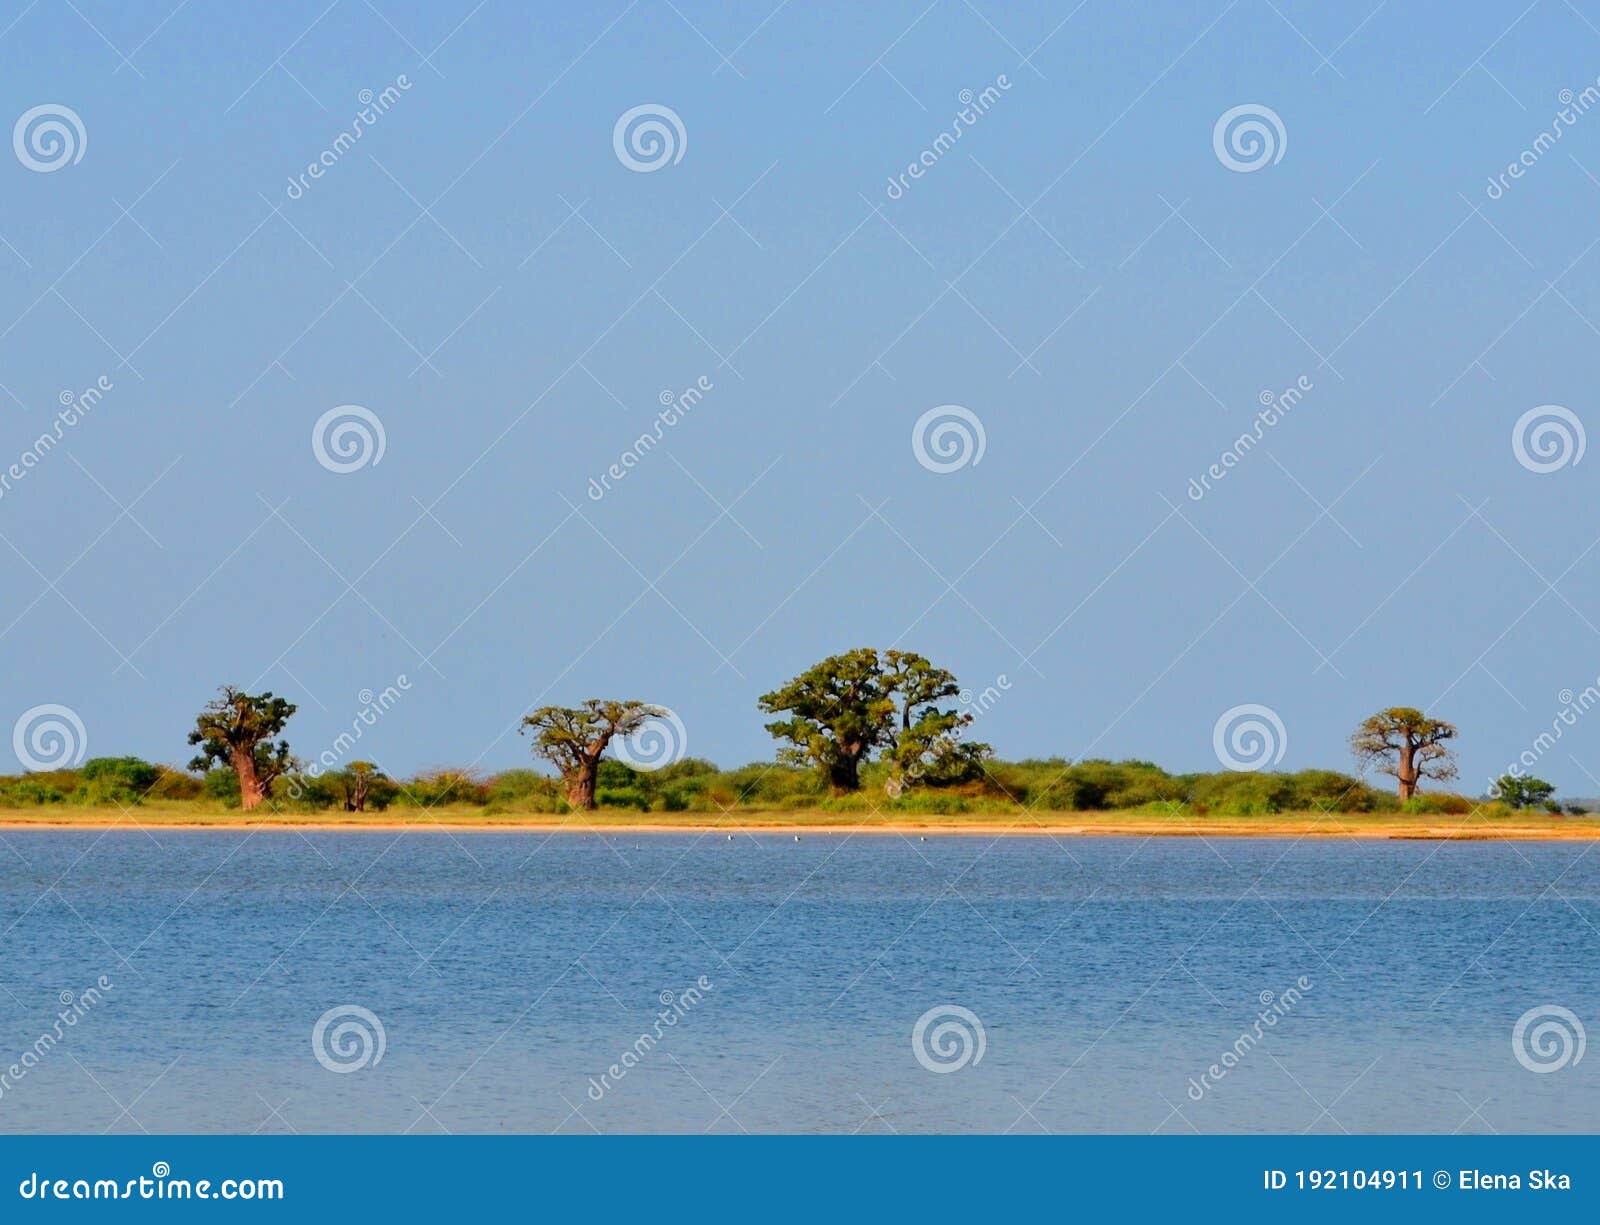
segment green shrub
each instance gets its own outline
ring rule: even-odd
[[[59,788],[24,778],[0,783],[0,806],[13,807],[30,807],[64,802],[67,797]]]
[[[1479,806],[1467,797],[1444,793],[1424,793],[1415,795],[1403,803],[1402,810],[1407,813],[1429,815],[1466,815]]]
[[[599,807],[631,808],[640,811],[648,811],[650,804],[649,799],[642,791],[635,789],[597,790],[596,799]]]

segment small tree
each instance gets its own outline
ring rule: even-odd
[[[1399,799],[1409,800],[1416,793],[1420,779],[1447,780],[1457,776],[1453,751],[1443,744],[1457,735],[1456,728],[1451,724],[1431,718],[1414,708],[1391,708],[1372,715],[1361,723],[1351,737],[1351,748],[1362,772],[1370,766],[1397,779]]]
[[[273,781],[295,764],[286,740],[279,738],[288,719],[295,713],[297,706],[269,693],[250,695],[233,686],[223,686],[218,697],[208,704],[197,717],[195,729],[188,735],[188,744],[200,746],[201,752],[188,764],[191,770],[206,771],[217,765],[229,767],[238,778],[241,808],[248,810],[255,808],[270,794]]]
[[[600,762],[614,736],[628,736],[651,719],[666,716],[664,708],[637,701],[588,699],[580,708],[544,706],[523,719],[521,730],[533,734],[532,752],[555,766],[565,784],[568,803],[575,808],[588,810],[596,807],[595,791]]]
[[[1550,808],[1555,786],[1541,779],[1529,776],[1517,776],[1509,774],[1503,776],[1495,783],[1492,793],[1513,809],[1536,807]]]
[[[341,771],[329,777],[328,781],[340,790],[345,811],[359,813],[365,811],[369,799],[375,799],[384,792],[392,792],[394,788],[386,786],[389,777],[371,761],[352,761]]]

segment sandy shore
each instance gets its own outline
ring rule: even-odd
[[[488,819],[472,813],[444,812],[408,820],[384,813],[368,818],[331,813],[325,818],[253,816],[232,812],[193,817],[189,814],[141,809],[107,814],[99,809],[65,818],[55,811],[37,816],[18,810],[0,813],[0,832],[132,830],[358,833],[496,833],[644,835],[956,836],[973,837],[1028,836],[1341,838],[1375,840],[1600,841],[1600,819],[1532,816],[1511,818],[1363,816],[1352,814],[1284,814],[1249,818],[1100,813],[989,814],[957,818],[900,816],[866,821],[835,814],[755,813],[713,818],[698,815],[669,820],[596,815],[585,818],[539,814],[518,814]]]

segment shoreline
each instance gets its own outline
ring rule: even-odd
[[[1600,841],[1600,820],[1585,818],[1476,819],[1372,817],[1352,819],[1347,815],[1284,814],[1258,818],[1216,817],[1185,818],[1099,813],[1032,814],[1020,819],[997,813],[986,820],[907,816],[875,821],[798,818],[792,814],[687,820],[589,819],[529,813],[497,821],[445,812],[427,819],[398,820],[389,815],[366,818],[247,817],[238,813],[219,814],[213,819],[168,818],[163,814],[95,814],[67,820],[52,814],[34,820],[13,812],[0,815],[0,833],[133,830],[189,832],[384,833],[510,833],[589,835],[883,836],[1309,838],[1372,841],[1411,840],[1450,841]]]

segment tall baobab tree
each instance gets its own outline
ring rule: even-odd
[[[1362,771],[1371,766],[1397,779],[1399,797],[1403,802],[1416,794],[1421,779],[1446,780],[1457,777],[1454,752],[1443,744],[1457,735],[1454,725],[1427,716],[1415,708],[1390,708],[1372,715],[1361,723],[1351,737],[1351,749]]]
[[[579,708],[544,706],[522,720],[521,730],[533,734],[532,752],[556,766],[565,785],[568,803],[576,809],[594,809],[599,764],[614,737],[629,736],[649,720],[666,716],[664,708],[637,701],[589,699]]]
[[[191,770],[204,771],[220,765],[233,769],[238,779],[242,809],[252,810],[270,795],[273,781],[295,764],[286,740],[280,738],[285,724],[297,709],[295,705],[268,692],[253,696],[232,685],[222,687],[218,697],[208,704],[197,717],[195,729],[189,733],[188,743],[202,749],[190,763]]]

